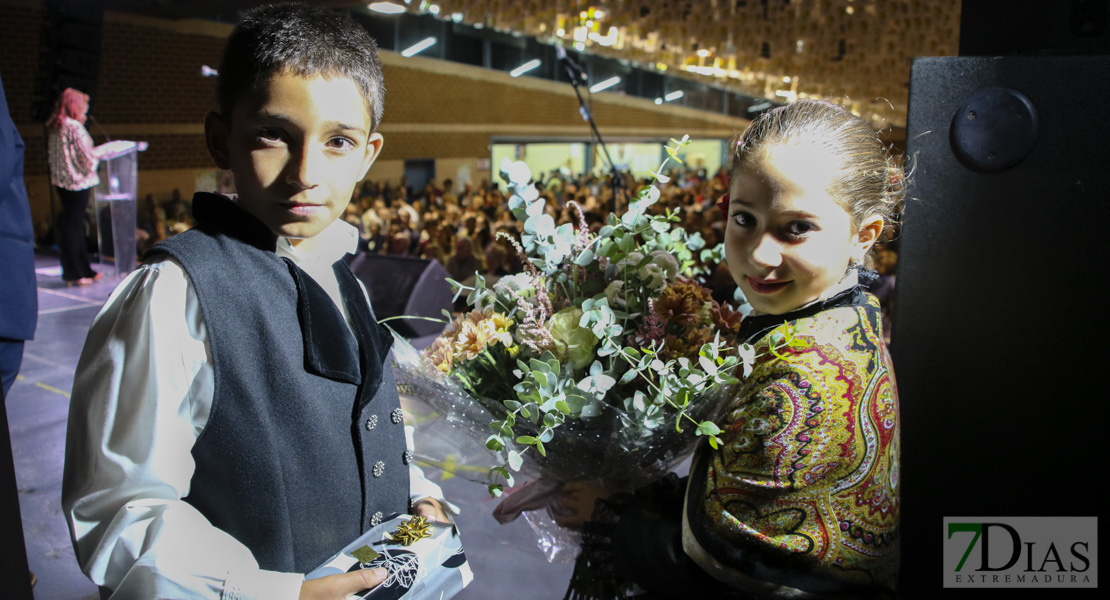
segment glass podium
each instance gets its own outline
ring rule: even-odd
[[[94,190],[97,239],[101,266],[107,267],[101,272],[118,277],[126,276],[135,268],[137,256],[136,236],[137,220],[137,153],[146,149],[147,143],[119,140],[102,145],[103,152],[98,170],[100,182]]]

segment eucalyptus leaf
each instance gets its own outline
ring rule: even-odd
[[[601,414],[601,403],[596,401],[591,401],[582,407],[580,414],[581,417],[586,418],[593,417]]]
[[[721,433],[722,431],[716,424],[710,421],[703,421],[698,424],[697,431],[697,435],[701,436],[705,435],[714,436]]]

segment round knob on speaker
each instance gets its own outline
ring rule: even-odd
[[[1016,90],[998,87],[982,89],[972,96],[954,115],[951,130],[951,142],[955,155],[966,165],[979,171],[1000,171],[1018,165],[1029,153],[1037,140],[1039,129],[1039,121],[1036,109],[1028,97]]]

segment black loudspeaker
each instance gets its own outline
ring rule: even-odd
[[[1006,588],[963,590],[942,587],[943,517],[1040,516],[1098,516],[1108,502],[1096,482],[1104,478],[1106,399],[1099,371],[1109,365],[1105,264],[1110,258],[1110,192],[1105,180],[1110,158],[1110,76],[1110,56],[924,57],[913,62],[907,129],[908,198],[902,231],[891,346],[901,403],[902,435],[902,598],[992,597],[1009,598],[1092,596],[1095,590]]]
[[[449,275],[438,261],[406,257],[400,257],[364,252],[357,255],[348,265],[356,277],[362,281],[367,288],[376,317],[380,320],[397,316],[412,316],[444,319],[443,310],[452,311],[453,290],[446,280]],[[405,338],[418,338],[436,335],[445,327],[445,323],[421,319],[396,319],[386,323]]]
[[[32,108],[32,117],[40,122],[48,119],[58,96],[68,86],[91,95],[91,105],[96,102],[96,88],[101,52],[104,6],[102,0],[44,0],[38,74]]]
[[[1062,54],[1105,54],[1110,45],[1110,2],[1103,0],[963,0],[961,4],[961,29],[959,42],[960,56],[997,56]]]

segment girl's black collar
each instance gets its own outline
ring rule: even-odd
[[[864,305],[867,301],[864,286],[874,280],[877,275],[874,271],[867,269],[859,269],[859,277],[861,284],[852,287],[825,300],[812,303],[801,308],[779,315],[767,315],[749,316],[742,321],[738,335],[742,343],[753,343],[775,328],[786,322],[795,321],[815,315],[825,310],[839,307]]]

